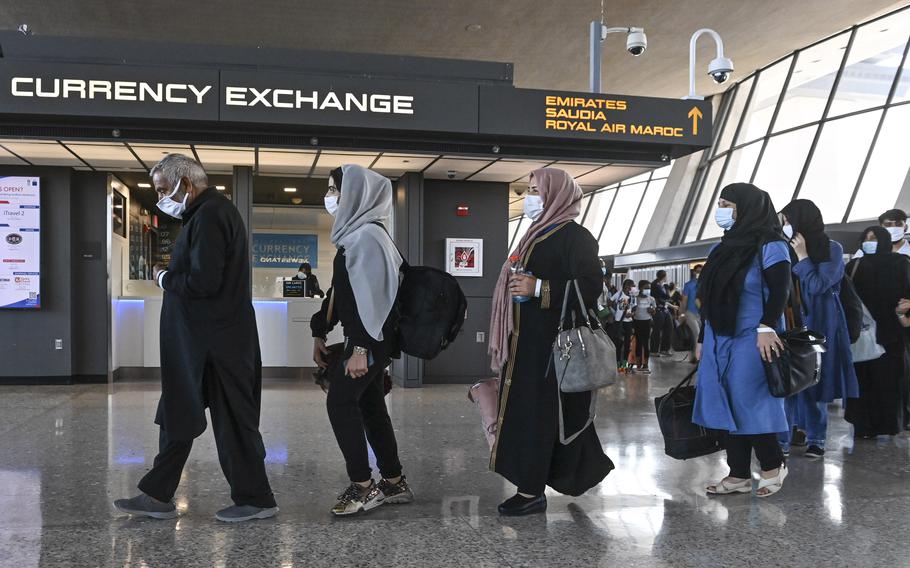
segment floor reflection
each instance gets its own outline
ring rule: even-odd
[[[124,518],[111,511],[110,500],[131,494],[156,455],[158,433],[152,423],[158,396],[157,384],[116,384],[110,396],[105,387],[0,387],[0,508],[0,567],[65,566],[422,566],[741,566],[744,558],[761,559],[762,565],[907,565],[910,547],[902,529],[910,511],[910,445],[904,436],[854,442],[839,408],[831,407],[828,453],[822,461],[810,461],[796,448],[789,462],[791,474],[782,493],[762,501],[749,495],[706,497],[704,487],[727,473],[722,453],[682,462],[667,458],[653,412],[653,397],[665,393],[691,366],[661,360],[650,377],[625,376],[599,400],[597,427],[605,448],[617,467],[600,486],[576,499],[550,492],[547,515],[505,520],[496,516],[496,505],[516,489],[488,470],[488,450],[473,406],[466,401],[464,386],[432,386],[419,391],[395,389],[389,397],[406,474],[417,495],[417,503],[403,507],[383,507],[366,517],[341,521],[329,517],[328,509],[346,482],[343,463],[325,414],[324,394],[308,383],[268,382],[263,397],[262,430],[267,452],[267,468],[282,512],[277,519],[241,526],[226,526],[213,521],[213,513],[230,501],[210,432],[197,439],[176,497],[179,519],[163,522]]]

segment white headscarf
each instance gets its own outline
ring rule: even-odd
[[[400,282],[400,270],[403,260],[387,231],[392,212],[392,190],[390,181],[376,172],[357,165],[343,165],[341,194],[331,235],[332,243],[337,247],[344,247],[346,266],[355,297],[359,315],[365,329],[374,340],[383,340],[382,328],[390,313],[398,293]]]

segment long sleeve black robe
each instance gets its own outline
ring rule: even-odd
[[[569,222],[539,236],[523,260],[524,266],[536,277],[543,280],[541,296],[515,306],[515,329],[510,340],[510,355],[502,376],[498,437],[491,454],[491,468],[517,486],[520,492],[542,494],[545,484],[566,495],[580,495],[601,482],[614,466],[604,453],[594,427],[589,427],[569,445],[562,445],[558,438],[557,384],[554,370],[549,365],[551,349],[556,337],[566,282],[577,278],[586,307],[594,308],[603,285],[596,238],[580,225]],[[562,393],[566,433],[573,433],[587,422],[591,393]],[[569,303],[570,310],[580,319],[581,313],[573,290]],[[616,361],[605,361],[604,365],[613,365]]]
[[[214,188],[208,188],[191,203],[183,215],[183,228],[175,244],[168,270],[162,280],[164,295],[160,323],[162,393],[155,422],[164,428],[171,440],[191,440],[204,432],[206,426],[203,378],[207,372],[216,371],[233,401],[232,412],[242,414],[241,423],[258,425],[261,394],[261,357],[256,320],[251,298],[249,249],[246,229],[236,207]]]

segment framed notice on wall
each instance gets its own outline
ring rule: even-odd
[[[0,308],[11,309],[37,309],[41,307],[40,286],[40,180],[35,177],[0,177]]]
[[[446,238],[446,271],[454,276],[463,277],[483,277],[483,240],[468,238]]]

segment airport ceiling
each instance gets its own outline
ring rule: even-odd
[[[588,22],[600,18],[601,0],[261,0],[221,0],[214,2],[91,0],[6,0],[0,3],[0,29],[13,29],[26,22],[36,34],[161,40],[188,43],[243,45],[487,60],[515,63],[515,85],[520,87],[585,91],[588,87]],[[710,27],[720,32],[736,68],[735,80],[793,50],[859,22],[908,4],[891,0],[616,0],[606,2],[606,24],[644,27],[650,44],[645,54],[636,58],[626,53],[624,36],[609,36],[603,51],[603,92],[634,95],[680,97],[688,91],[688,40],[697,28]],[[698,91],[702,94],[716,93],[727,86],[716,86],[703,72],[713,53],[713,43],[706,39],[700,42]]]

